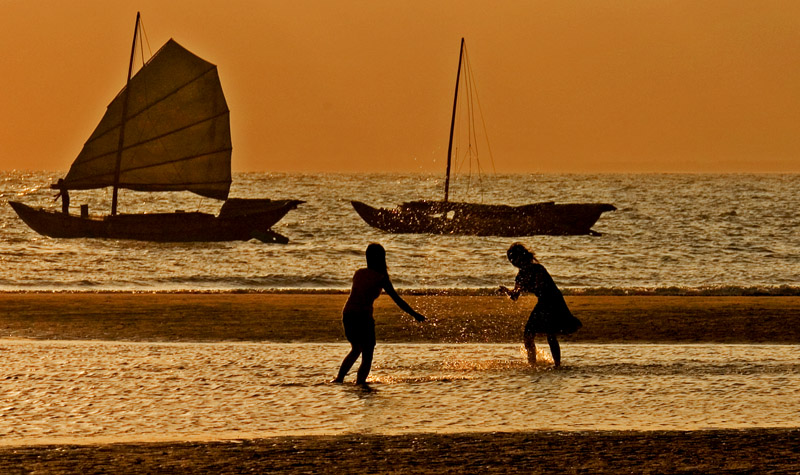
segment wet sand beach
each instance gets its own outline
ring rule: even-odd
[[[344,341],[340,320],[346,293],[0,293],[0,338],[137,341],[234,341],[323,342]],[[800,344],[800,296],[685,297],[681,296],[567,296],[566,300],[572,312],[582,320],[584,327],[567,341],[601,343],[673,342],[758,343]],[[421,325],[401,312],[387,296],[377,300],[375,310],[376,326],[379,342],[463,342],[496,343],[519,342],[525,322],[536,301],[534,297],[523,297],[515,303],[502,296],[460,295],[405,295],[406,300],[430,319]]]
[[[49,473],[114,474],[135,473],[524,473],[590,473],[594,474],[639,473],[747,473],[774,474],[797,473],[800,468],[800,430],[763,430],[727,430],[676,432],[545,432],[454,434],[422,434],[398,436],[362,435],[294,437],[216,442],[113,444],[90,446],[44,446],[0,448],[0,472],[8,474]]]
[[[544,431],[447,434],[305,436],[226,441],[151,442],[0,447],[0,473],[262,473],[271,472],[328,473],[680,473],[797,473],[800,469],[800,429],[701,430],[697,431],[649,431],[633,426],[630,431]],[[4,313],[0,317],[0,338],[25,339],[216,342],[221,341],[327,342],[344,341],[339,321],[345,293],[0,293]],[[569,296],[566,301],[585,326],[567,341],[601,343],[800,343],[800,297]],[[427,324],[417,325],[384,297],[377,301],[376,316],[379,342],[517,342],[535,298],[525,296],[515,304],[504,297],[480,295],[408,295],[404,298],[431,318]]]

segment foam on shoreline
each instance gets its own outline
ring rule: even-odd
[[[722,296],[734,297],[762,296],[800,296],[800,286],[781,285],[783,286],[752,286],[748,287],[732,286],[714,286],[693,288],[687,287],[625,288],[606,287],[584,288],[561,288],[562,293],[566,296],[699,296],[707,297]],[[168,289],[164,290],[154,289],[57,289],[30,289],[0,290],[0,295],[7,294],[177,294],[217,294],[221,295],[234,294],[301,294],[340,295],[349,293],[349,289],[341,288],[243,288],[239,289]],[[412,288],[397,288],[399,294],[421,296],[487,296],[498,295],[496,288]]]

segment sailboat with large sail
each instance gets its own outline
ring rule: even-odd
[[[376,208],[359,201],[350,202],[361,218],[371,226],[390,233],[424,233],[511,237],[534,235],[600,235],[591,229],[603,212],[616,210],[613,205],[605,203],[589,203],[557,204],[553,202],[542,202],[516,206],[449,201],[449,193],[451,173],[454,151],[453,142],[456,117],[459,106],[459,87],[463,69],[469,69],[465,60],[465,41],[462,37],[461,42],[450,130],[443,201],[425,200],[406,202],[393,209]]]
[[[87,205],[81,206],[81,215],[35,208],[19,202],[9,202],[22,220],[40,234],[58,238],[109,238],[165,242],[224,241],[257,239],[267,242],[285,243],[289,240],[270,228],[304,201],[230,198],[232,149],[229,111],[222,89],[216,66],[198,57],[171,39],[147,61],[135,75],[131,77],[141,17],[137,12],[127,83],[110,104],[65,177],[51,187],[59,189],[66,204],[69,190],[86,190],[114,187],[110,215],[99,216],[89,215]],[[218,215],[198,212],[127,214],[118,213],[118,189],[149,192],[188,191],[201,196],[225,201]]]

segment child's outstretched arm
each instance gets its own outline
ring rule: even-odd
[[[397,305],[400,308],[407,313],[420,322],[424,321],[426,318],[425,316],[417,312],[406,302],[400,297],[394,288],[390,280],[387,275],[385,286],[384,284],[384,289]]]
[[[515,289],[510,289],[502,285],[500,285],[498,290],[503,293],[504,293],[509,296],[512,301],[516,301],[519,297],[521,293],[521,290],[517,284],[514,288]]]

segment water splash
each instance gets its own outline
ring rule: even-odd
[[[543,348],[541,344],[537,344],[535,348],[535,363],[533,366],[534,369],[542,369],[552,367],[555,363],[551,353],[550,353],[548,349]],[[527,363],[528,359],[528,352],[524,345],[519,345],[519,351],[520,355],[526,362],[526,366],[531,366]]]

